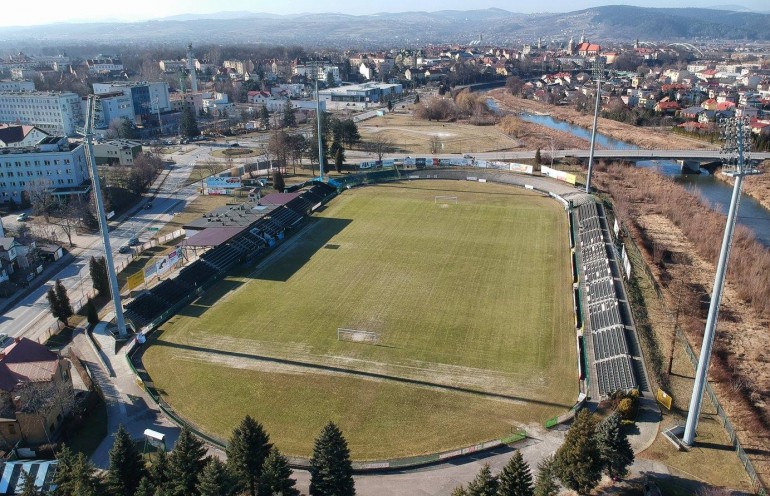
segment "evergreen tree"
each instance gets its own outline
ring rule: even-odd
[[[194,112],[190,106],[185,105],[182,110],[180,121],[180,134],[188,138],[195,137],[200,135],[200,131],[198,127],[197,120]]]
[[[596,423],[591,413],[586,410],[581,410],[577,415],[565,437],[565,441],[557,451],[555,457],[555,472],[562,483],[568,488],[576,491],[580,494],[588,494],[595,488],[601,478],[602,462],[597,448],[596,437]]]
[[[260,110],[260,123],[262,128],[266,130],[270,128],[270,113],[265,105],[263,104]]]
[[[344,152],[344,148],[340,146],[340,147],[337,148],[335,155],[335,166],[337,173],[341,173],[342,166],[344,162],[345,158]]]
[[[21,474],[22,484],[23,489],[19,496],[43,496],[43,492],[36,487],[35,482],[36,477],[30,473],[22,470]]]
[[[81,453],[76,456],[65,446],[60,452],[58,456],[58,464],[56,473],[53,482],[56,487],[55,491],[53,492],[54,496],[95,496],[99,494],[101,490],[101,481],[98,476],[95,468],[84,454]]]
[[[355,122],[351,119],[347,119],[343,121],[342,120],[340,126],[342,143],[346,145],[349,148],[356,144],[356,143],[360,142],[361,138],[358,128]]]
[[[455,487],[451,494],[451,496],[468,496],[468,492],[467,491],[463,485],[462,485]]]
[[[285,183],[282,175],[279,169],[274,169],[272,178],[273,182],[273,188],[277,191],[282,193],[285,188]]]
[[[311,479],[309,492],[311,496],[350,496],[355,495],[354,481],[352,477],[352,467],[349,449],[341,431],[333,422],[329,422],[322,430],[315,442],[312,456],[310,462],[310,469]]]
[[[296,119],[295,110],[291,103],[291,100],[287,99],[284,106],[283,117],[283,127],[296,127]]]
[[[627,434],[622,430],[621,419],[619,414],[615,413],[604,419],[600,424],[596,437],[602,463],[608,476],[614,479],[625,477],[628,472],[628,467],[634,462],[634,453],[627,438]]]
[[[533,496],[534,490],[531,471],[529,466],[523,458],[520,451],[517,450],[498,476],[499,481],[498,496]]]
[[[419,94],[415,94],[414,104],[415,102],[415,104],[420,103],[420,99]]]
[[[292,471],[289,466],[288,461],[276,448],[273,448],[263,464],[259,484],[259,496],[266,496],[278,495],[285,496],[299,496],[300,492],[294,487],[296,483],[291,477]]]
[[[197,488],[198,476],[202,471],[208,461],[206,454],[206,449],[203,442],[194,437],[189,428],[183,427],[169,458],[170,487],[174,496],[195,496],[199,494]]]
[[[535,164],[537,165],[541,165],[542,163],[541,151],[540,148],[537,148],[534,159]]]
[[[392,100],[388,100],[387,103],[387,108],[389,112],[393,110],[393,104]]]
[[[498,481],[496,477],[492,475],[489,465],[485,464],[482,467],[474,480],[467,486],[467,492],[468,496],[496,496],[498,488]]]
[[[163,450],[157,452],[155,459],[152,463],[148,471],[149,478],[154,488],[163,489],[168,488],[170,485],[171,478],[170,463],[167,453]]]
[[[559,487],[555,480],[554,461],[553,456],[549,456],[541,461],[538,465],[538,472],[535,484],[534,492],[534,496],[556,496],[559,491]]]
[[[139,483],[146,472],[141,454],[121,423],[116,433],[114,442],[109,454],[109,468],[106,479],[106,484],[110,495],[121,496],[131,496],[135,493]]]
[[[200,496],[231,496],[236,494],[238,485],[236,477],[229,471],[223,462],[216,458],[211,458],[205,466],[199,477],[198,489]]]
[[[89,270],[92,281],[93,287],[99,294],[109,296],[110,292],[106,260],[103,256],[98,258],[91,256],[89,263]]]
[[[47,290],[46,296],[49,304],[49,308],[53,317],[61,320],[60,315],[61,315],[59,303],[55,291],[53,287],[52,287]]]
[[[140,481],[134,494],[134,496],[155,496],[156,491],[154,486],[149,477],[144,476]]]
[[[47,297],[53,316],[66,325],[68,325],[68,320],[74,313],[67,292],[60,279],[57,279],[53,288],[48,290]]]
[[[242,421],[239,426],[235,428],[227,446],[227,462],[230,469],[239,479],[243,486],[248,489],[250,496],[256,496],[259,482],[265,460],[270,452],[272,445],[269,441],[269,436],[265,431],[262,425],[251,417],[247,415]]]
[[[99,318],[97,309],[91,298],[88,298],[85,306],[86,308],[86,312],[87,320],[89,324],[94,325],[99,322]]]

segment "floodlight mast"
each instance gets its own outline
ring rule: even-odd
[[[740,200],[743,176],[759,174],[744,156],[747,147],[750,148],[751,128],[741,117],[722,120],[724,143],[722,150],[725,155],[723,173],[734,177],[734,184],[711,298],[697,370],[682,442],[688,446],[692,446],[695,440],[696,432],[708,371],[725,279]]]
[[[601,103],[601,81],[603,76],[604,66],[604,59],[597,55],[592,71],[597,84],[596,93],[595,107],[591,137],[586,185],[585,192],[590,193],[592,171],[594,156],[599,111]]]
[[[110,290],[114,307],[119,336],[124,337],[128,336],[120,298],[120,294],[109,237],[109,228],[105,214],[103,200],[98,173],[93,153],[92,135],[95,101],[94,95],[92,95],[88,96],[85,127],[85,151],[91,177],[96,203],[97,217],[105,255]]]
[[[318,88],[318,69],[314,63],[316,103],[317,123],[317,135],[318,147],[319,169],[319,178],[322,182],[324,178],[324,163],[323,165],[324,156],[321,132],[322,132],[321,125],[320,95]]]

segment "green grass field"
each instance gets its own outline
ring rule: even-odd
[[[263,422],[278,446],[289,454],[309,455],[315,435],[329,418],[341,424],[356,459],[372,459],[428,453],[507,435],[516,424],[540,422],[569,408],[577,396],[577,383],[567,218],[559,203],[521,189],[501,185],[450,181],[422,181],[369,187],[347,191],[314,216],[305,228],[261,263],[223,281],[162,326],[155,343],[145,352],[144,363],[156,385],[180,414],[208,432],[226,439],[237,422],[248,413]],[[337,340],[339,327],[376,332],[379,342],[375,344]],[[434,201],[437,195],[457,196],[458,204]]]

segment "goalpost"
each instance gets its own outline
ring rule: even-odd
[[[437,204],[457,204],[458,200],[457,196],[440,196],[440,195],[434,197],[434,203]]]
[[[343,328],[337,328],[337,337],[338,341],[346,341],[371,344],[377,344],[379,341],[379,335],[375,332],[355,329]]]

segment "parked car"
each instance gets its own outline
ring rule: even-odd
[[[140,244],[139,240],[137,236],[132,236],[134,237],[131,237],[128,243],[128,246],[135,246]]]
[[[23,222],[28,220],[29,219],[29,215],[26,213],[20,213],[16,218],[17,221],[19,222]]]
[[[0,347],[2,347],[5,342],[8,338],[8,335],[4,333],[0,333]]]
[[[130,253],[131,251],[131,247],[127,245],[124,245],[120,247],[118,251],[122,254]]]

